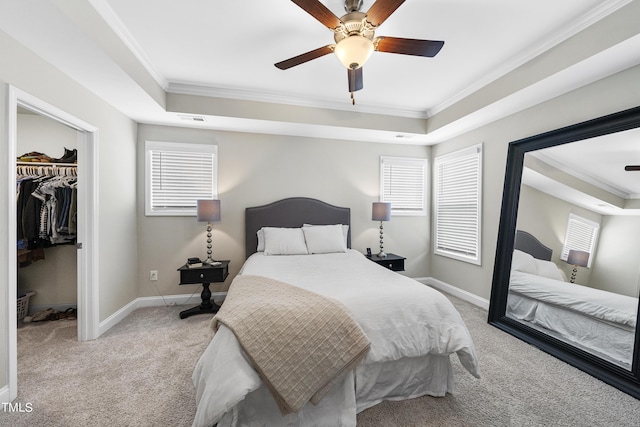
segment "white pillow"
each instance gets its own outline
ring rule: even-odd
[[[337,224],[340,225],[342,228],[345,245],[345,247],[348,247],[348,237],[349,225],[341,224]],[[303,224],[303,227],[316,227],[321,225]]]
[[[335,224],[337,225],[315,226],[302,227],[308,251],[311,254],[320,254],[327,253],[346,252],[347,249],[344,237],[342,224]]]
[[[513,253],[511,269],[522,272],[532,274],[537,274],[536,260],[533,256],[522,251],[516,249]]]
[[[304,234],[301,228],[286,228],[264,227],[262,228],[264,235],[264,255],[293,255],[308,254],[307,245],[306,247]]]
[[[537,271],[537,275],[560,281],[565,281],[562,273],[555,263],[549,261],[534,259],[536,265]]]
[[[264,237],[264,232],[262,227],[261,229],[257,231],[257,237],[258,241],[257,248],[257,252],[264,252],[265,248]]]

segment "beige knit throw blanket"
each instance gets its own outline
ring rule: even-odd
[[[211,323],[215,331],[221,322],[232,330],[263,381],[268,387],[283,414],[295,412],[309,401],[316,404],[362,360],[369,350],[370,341],[358,323],[340,302],[294,286],[265,277],[238,275],[233,281],[223,304]]]

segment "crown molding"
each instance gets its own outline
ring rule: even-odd
[[[279,94],[257,91],[250,91],[245,89],[216,87],[189,83],[169,82],[166,91],[170,93],[202,96],[270,103],[290,105],[305,107],[336,110],[393,116],[422,119],[428,118],[426,111],[420,110],[395,108],[386,106],[376,105],[355,105],[323,99],[302,97],[285,94]]]
[[[169,84],[167,78],[156,69],[149,58],[108,3],[106,0],[88,0],[91,5],[107,24],[126,46],[161,88],[166,91]]]

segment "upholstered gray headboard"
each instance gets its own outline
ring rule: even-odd
[[[350,208],[335,206],[316,199],[301,197],[294,197],[280,200],[263,206],[245,208],[245,240],[246,258],[257,251],[257,231],[266,226],[271,227],[289,227],[293,228],[300,227],[304,224],[323,225],[340,224],[349,225],[349,230],[347,238],[347,247],[351,247],[350,235],[351,231],[350,222]]]
[[[540,242],[539,240],[529,233],[521,230],[517,230],[516,233],[514,245],[514,249],[520,250],[531,255],[535,258],[543,260],[550,261],[552,256],[553,250]]]

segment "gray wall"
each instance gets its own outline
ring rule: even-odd
[[[565,272],[568,279],[571,275],[573,267],[559,259],[565,237],[568,218],[571,212],[601,224],[592,261],[591,268],[578,267],[576,283],[587,286],[635,297],[639,295],[640,261],[640,249],[633,236],[640,236],[640,216],[604,216],[566,202],[523,184],[521,191],[518,214],[517,227],[532,234],[553,250],[552,260]]]
[[[426,158],[430,156],[430,146],[401,145],[213,131],[140,124],[138,140],[138,224],[139,264],[138,279],[140,296],[181,294],[199,292],[199,286],[178,285],[179,279],[176,269],[192,256],[206,257],[206,224],[196,222],[195,217],[145,217],[144,210],[144,143],[149,140],[212,144],[218,145],[219,162],[218,188],[222,211],[222,221],[214,224],[213,237],[214,258],[231,260],[229,278],[225,284],[212,286],[212,291],[226,290],[230,281],[244,263],[244,209],[288,197],[300,196],[316,198],[335,205],[350,207],[352,220],[352,247],[362,252],[368,247],[378,248],[379,223],[371,221],[371,203],[379,199],[379,159],[381,155]],[[429,217],[394,217],[385,224],[385,250],[406,256],[406,274],[412,277],[427,277],[429,270],[430,232]],[[156,282],[149,281],[149,270],[158,270],[160,279]]]
[[[638,297],[640,293],[640,246],[637,242],[637,236],[640,236],[640,217],[632,216],[604,216],[599,237],[596,257],[592,266],[592,271],[590,286],[596,287],[634,297]]]
[[[640,105],[640,67],[635,67],[622,72],[513,115],[433,147],[433,157],[482,142],[484,143],[482,233],[482,265],[478,266],[457,261],[436,255],[431,255],[431,276],[476,295],[488,299],[490,295],[502,196],[507,151],[509,142]]]
[[[601,224],[602,220],[601,215],[566,202],[529,186],[523,185],[521,189],[518,212],[517,229],[527,231],[553,250],[552,260],[565,273],[566,277],[570,278],[573,268],[560,258],[566,233],[569,214],[572,213]],[[591,268],[578,268],[576,283],[589,286],[590,276],[595,266],[592,262]]]
[[[104,320],[137,297],[137,242],[135,168],[137,124],[19,44],[0,30],[0,51],[2,55],[0,70],[0,117],[7,118],[8,83],[50,104],[99,128],[97,177],[99,189],[97,205],[100,259],[98,291],[99,297],[99,320]],[[7,383],[8,330],[6,297],[0,305],[0,367],[0,391]],[[0,270],[3,276],[0,282],[0,295],[7,295],[9,278],[7,274],[9,263],[16,261],[7,257],[6,244],[1,244],[0,249]],[[10,197],[15,197],[15,188],[6,172],[0,175],[0,200],[5,201]],[[9,165],[7,133],[3,126],[0,135],[0,164]],[[0,235],[9,236],[7,209],[0,209]]]

